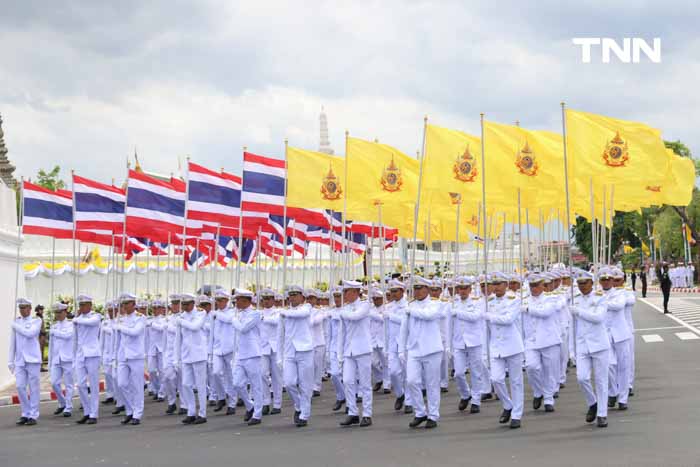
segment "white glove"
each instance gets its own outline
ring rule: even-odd
[[[15,368],[15,367],[14,363],[9,363],[8,366],[8,368],[11,374],[14,374]]]
[[[406,354],[404,353],[399,353],[399,359],[402,365],[406,365]]]

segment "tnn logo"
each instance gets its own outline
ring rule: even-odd
[[[621,63],[639,63],[642,52],[653,63],[661,63],[661,43],[660,38],[653,38],[653,46],[650,46],[643,38],[623,38],[621,47],[613,38],[572,38],[573,44],[581,46],[581,58],[583,63],[591,63],[591,54],[594,46],[601,46],[601,61],[604,63],[610,63],[611,54],[614,54]]]

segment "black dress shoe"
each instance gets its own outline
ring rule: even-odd
[[[597,417],[597,426],[602,428],[608,426],[607,417]]]
[[[608,407],[610,408],[614,408],[617,401],[617,397],[615,396],[609,396],[608,399]]]
[[[425,426],[425,429],[430,429],[434,428],[438,426],[437,422],[431,419],[428,419]]]
[[[441,387],[440,390],[441,393],[447,393],[449,392],[448,388],[444,387]]]
[[[539,396],[541,397],[537,397],[533,398],[533,408],[534,410],[538,410],[541,406],[543,401],[543,396]]]
[[[124,419],[119,422],[123,425],[125,425],[131,422],[133,418],[133,416],[132,415],[128,415],[124,417]]]
[[[152,401],[157,401],[159,397],[158,396],[157,394],[152,396]]]
[[[170,406],[169,404],[165,412],[167,414],[165,415],[170,415],[174,414],[176,410],[176,406],[175,404],[171,404]]]
[[[165,400],[165,398],[158,396],[156,400],[156,402],[164,402]]]
[[[480,407],[481,406],[472,404],[470,408],[470,413],[473,414],[480,413]]]
[[[348,426],[355,425],[360,423],[360,417],[358,416],[352,416],[348,415],[343,421],[338,424],[341,426]]]
[[[66,417],[67,418],[72,416],[72,413],[70,412],[63,412],[63,417]]]
[[[549,404],[545,404],[545,412],[554,412],[555,410],[553,405]]]
[[[78,424],[84,424],[88,421],[90,417],[88,416],[83,416],[83,417],[75,422]]]
[[[389,394],[391,393],[391,389],[386,388],[384,389],[383,390],[383,394]]]
[[[108,405],[114,403],[114,398],[110,397],[101,402],[104,405]]]
[[[178,415],[186,415],[187,413],[187,409],[181,407],[178,411]]]
[[[629,388],[629,392],[628,395],[629,397],[633,397],[634,396],[634,392],[633,388]]]
[[[264,405],[262,409],[262,415],[269,415],[270,411],[270,406],[268,405]]]
[[[32,426],[37,424],[37,420],[33,418],[27,418],[25,425]]]
[[[187,416],[180,422],[183,424],[187,425],[192,424],[195,422],[196,418],[195,416]]]
[[[594,405],[589,406],[585,419],[587,423],[591,423],[596,420],[597,408],[597,403],[592,404]]]
[[[125,406],[117,406],[114,411],[110,412],[114,415],[117,415],[125,411]]]
[[[422,416],[424,417],[414,417],[412,421],[408,424],[410,428],[415,428],[419,426],[423,423],[427,421],[427,416]]]
[[[226,414],[227,415],[233,415],[237,412],[236,411],[235,407],[227,407]]]
[[[332,409],[334,411],[338,411],[342,408],[346,401],[345,402],[345,399],[341,400],[336,400],[336,401]]]
[[[97,419],[95,418],[88,418],[88,421],[87,419],[86,424],[91,425],[97,424]]]
[[[510,410],[506,410],[504,409],[499,419],[499,423],[503,424],[508,422],[509,421],[511,417],[511,413],[512,409]]]
[[[273,407],[270,412],[270,415],[280,414],[281,413],[281,409],[279,408],[275,408]]]
[[[252,426],[261,424],[261,420],[257,418],[250,418],[252,419],[248,421],[248,426]]]
[[[320,397],[321,394],[320,391],[316,390],[315,389],[312,393],[312,397]]]
[[[136,418],[133,418],[130,423],[132,425],[140,425],[140,419]]]
[[[565,388],[566,387],[564,383],[560,383],[559,387],[560,389],[560,390]]]
[[[27,423],[28,419],[27,417],[21,417],[17,419],[16,424],[17,425],[24,425]]]
[[[618,406],[618,410],[623,411],[627,410],[628,409],[628,405],[625,403],[619,403]]]
[[[207,422],[207,418],[199,416],[197,416],[194,422],[195,425],[202,424],[206,423]]]
[[[244,422],[247,422],[252,418],[254,410],[252,409],[247,411],[246,412],[244,418]]]
[[[558,399],[559,397],[559,393],[558,391],[554,393],[553,397],[554,399]]]
[[[513,429],[517,429],[521,427],[521,421],[518,419],[512,419],[510,422],[510,428]]]
[[[405,406],[404,407],[404,414],[412,414],[414,411],[412,406],[408,405],[407,405]]]
[[[217,406],[218,401],[214,400],[209,400],[208,402],[208,406],[210,407],[214,407]]]
[[[422,391],[421,392],[423,397],[426,397],[427,395],[427,391],[426,389],[422,389]]]
[[[377,392],[381,389],[382,385],[382,382],[377,382],[379,383],[375,383],[375,385],[373,387],[373,392]]]
[[[296,427],[304,427],[308,425],[308,421],[304,419],[299,418],[299,419],[296,423]]]
[[[243,407],[244,405],[244,403],[242,399],[238,399],[236,403],[236,407]]]
[[[372,421],[371,417],[362,417],[359,427],[367,427],[372,425]]]
[[[215,405],[214,411],[217,412],[221,411],[226,405],[226,400],[224,399],[216,402]]]
[[[481,394],[481,399],[482,401],[486,400],[490,400],[493,399],[493,395],[491,393]]]
[[[298,423],[300,419],[300,411],[297,411],[295,410],[293,418],[294,422],[294,423]]]
[[[460,399],[460,401],[458,405],[458,410],[461,411],[465,411],[468,406],[471,399],[471,397],[469,397],[465,399]]]
[[[362,402],[362,397],[358,396],[356,398],[356,404],[361,404]]]
[[[56,415],[62,414],[65,409],[65,407],[57,407],[53,414]]]
[[[405,399],[405,394],[401,396],[396,398],[394,406],[394,410],[398,411],[399,410],[403,407]]]

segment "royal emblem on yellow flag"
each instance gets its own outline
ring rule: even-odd
[[[455,205],[461,204],[462,199],[461,194],[457,193],[450,192],[449,194],[450,196],[451,202],[454,206]]]
[[[646,186],[646,190],[648,191],[655,192],[661,192],[662,189],[661,186],[655,185],[653,186]]]
[[[466,223],[470,226],[474,228],[477,228],[479,225],[479,220],[477,216],[476,215],[472,215],[470,220]]]
[[[323,178],[321,188],[321,193],[324,200],[331,200],[331,201],[340,199],[343,192],[340,182],[334,172],[331,164],[328,171],[327,175]]]
[[[473,182],[475,179],[478,173],[476,165],[476,160],[469,150],[469,145],[467,145],[463,154],[457,158],[453,166],[454,179],[464,182]]]
[[[384,191],[393,192],[400,191],[403,184],[403,179],[401,169],[395,164],[393,153],[390,162],[383,170],[380,182]]]
[[[619,131],[618,131],[613,139],[608,142],[603,153],[603,159],[608,166],[615,167],[624,167],[627,163],[629,159],[629,152],[628,143],[621,138]]]
[[[529,176],[536,176],[539,166],[535,158],[535,156],[529,145],[528,141],[526,140],[523,148],[518,151],[516,155],[516,159],[515,164],[518,169],[520,173]]]

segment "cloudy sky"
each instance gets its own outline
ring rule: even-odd
[[[521,2],[416,1],[294,2],[185,0],[100,2],[86,1],[62,2],[0,0],[0,107],[10,159],[18,168],[17,175],[34,176],[39,168],[57,165],[103,181],[123,179],[126,157],[137,149],[143,167],[163,174],[177,170],[178,160],[190,155],[199,164],[239,172],[243,145],[260,154],[282,157],[285,137],[296,147],[318,148],[318,116],[322,105],[328,114],[332,143],[337,153],[343,153],[343,132],[348,129],[353,136],[378,139],[412,154],[420,147],[423,115],[428,115],[431,122],[476,133],[480,111],[492,120],[557,131],[561,129],[559,101],[564,100],[570,107],[648,123],[663,130],[666,139],[681,139],[700,155],[700,37],[697,33],[700,8],[695,1],[588,1],[569,6],[560,1]],[[572,37],[637,37],[662,39],[662,64],[601,64],[597,50],[590,65],[581,63],[580,48],[571,43]]]

